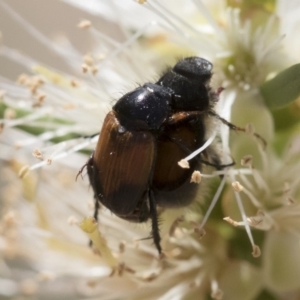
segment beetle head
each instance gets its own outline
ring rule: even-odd
[[[203,83],[207,82],[210,78],[211,78],[212,74],[213,65],[208,61],[202,58],[198,57],[189,57],[181,60],[174,66],[173,71],[191,80],[197,80]]]

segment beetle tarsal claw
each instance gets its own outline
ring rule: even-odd
[[[152,234],[149,236],[144,238],[140,238],[135,241],[140,241],[152,239],[153,238]]]
[[[77,181],[79,175],[81,175],[82,179],[83,179],[82,173],[85,168],[87,167],[87,163],[85,164],[84,164],[80,170],[78,172],[76,176],[75,181]]]

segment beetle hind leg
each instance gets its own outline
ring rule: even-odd
[[[95,203],[94,214],[93,216],[96,221],[98,222],[98,213],[100,208],[100,204],[99,201],[95,195],[94,200],[95,198]]]
[[[95,201],[95,205],[94,212],[93,216],[96,221],[97,223],[98,221],[98,213],[100,208],[100,204],[99,201],[95,195],[94,197]],[[92,247],[93,245],[93,244],[92,240],[89,240],[89,247]]]
[[[159,231],[159,225],[156,207],[156,204],[153,192],[152,190],[149,190],[149,198],[150,214],[152,225],[152,230],[151,234],[155,245],[160,255],[162,252],[162,251],[160,243],[161,239]]]

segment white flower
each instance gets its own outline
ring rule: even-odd
[[[297,288],[298,260],[287,260],[291,276],[276,276],[278,256],[283,266],[285,246],[276,251],[278,238],[290,246],[291,257],[295,257],[298,249],[296,237],[299,233],[299,194],[297,172],[300,167],[295,154],[285,154],[290,163],[275,154],[271,144],[274,136],[273,118],[259,93],[259,87],[269,76],[295,62],[294,53],[285,45],[285,53],[279,46],[286,28],[292,26],[283,15],[282,2],[278,7],[278,12],[282,17],[278,34],[274,15],[261,22],[244,20],[238,9],[228,8],[225,1],[192,2],[149,1],[141,5],[132,1],[118,1],[84,2],[64,1],[101,16],[101,24],[109,24],[116,32],[83,21],[80,26],[91,39],[92,49],[83,54],[65,38],[51,40],[36,27],[32,26],[1,0],[0,7],[33,38],[29,41],[43,44],[66,65],[61,72],[32,58],[7,46],[5,42],[7,31],[3,29],[4,41],[0,49],[1,56],[23,69],[18,85],[8,79],[7,74],[0,78],[0,111],[3,115],[0,125],[1,186],[1,213],[0,234],[1,272],[0,295],[13,298],[34,295],[38,298],[105,299],[206,299],[208,294],[215,299],[254,299],[265,288],[275,291],[286,291]],[[261,141],[253,136],[253,126],[248,126],[248,134],[240,133],[232,139],[229,148],[229,128],[220,123],[220,132],[224,162],[231,155],[237,163],[246,155],[253,155],[243,161],[247,166],[237,166],[234,170],[210,174],[201,174],[200,197],[216,203],[227,180],[234,183],[239,209],[229,187],[222,199],[224,216],[219,208],[214,208],[215,215],[203,217],[203,203],[199,200],[186,209],[166,211],[162,213],[161,231],[164,256],[159,258],[151,240],[140,240],[149,236],[150,224],[132,224],[118,218],[105,208],[101,209],[99,217],[99,231],[95,235],[101,255],[93,253],[87,245],[89,237],[79,227],[80,221],[93,213],[92,192],[86,179],[75,182],[75,176],[87,158],[81,153],[74,153],[84,149],[90,154],[98,137],[88,138],[79,137],[97,133],[113,101],[139,84],[155,79],[165,65],[174,63],[174,57],[192,54],[207,58],[214,63],[213,87],[225,87],[216,111],[223,117],[242,127],[254,123],[255,130],[268,141],[268,150],[262,150]],[[252,251],[242,246],[235,237],[236,229],[221,221],[225,215],[232,224],[245,226],[253,248],[253,256],[259,256],[260,251],[251,234],[249,226],[266,231],[266,238],[263,244],[263,266],[257,267],[239,256],[238,250],[247,254]],[[57,1],[58,8],[67,16],[70,8]],[[220,173],[225,175],[220,185],[217,180]],[[20,168],[26,176],[18,180]],[[206,188],[207,194],[201,195]]]

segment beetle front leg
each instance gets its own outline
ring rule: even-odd
[[[149,199],[150,213],[152,225],[152,237],[155,245],[160,255],[162,253],[161,244],[160,246],[161,237],[160,237],[158,221],[156,206],[154,195],[152,190],[150,188],[149,193]]]

